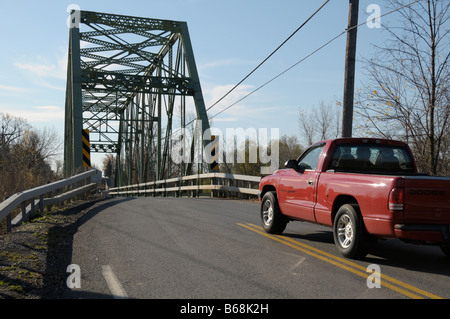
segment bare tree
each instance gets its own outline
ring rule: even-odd
[[[44,184],[56,178],[56,174],[52,170],[50,164],[60,148],[56,132],[45,128],[40,131],[33,128],[23,119],[2,113],[0,115],[0,148],[1,152],[0,161],[0,202],[15,193],[21,191]]]
[[[314,107],[309,111],[299,108],[298,120],[300,131],[306,137],[307,145],[303,146],[308,146],[319,140],[323,140],[331,138],[335,138],[339,136],[340,126],[340,117],[338,109],[333,110],[333,106],[330,104],[326,105],[324,101],[320,101],[318,107]]]
[[[58,135],[58,134],[54,128],[45,127],[39,130],[33,130],[28,133],[29,135],[30,142],[32,142],[35,150],[41,156],[44,161],[50,162],[58,155],[62,155],[60,154],[63,144],[62,139]]]
[[[12,145],[17,142],[17,140],[21,138],[30,127],[28,123],[24,119],[17,117],[12,116],[6,113],[0,112],[0,144],[2,155],[1,160],[4,168],[7,160],[6,155]]]
[[[103,175],[111,179],[114,175],[114,169],[116,165],[116,156],[113,154],[106,154],[104,158],[102,163],[103,165]]]
[[[307,146],[312,144],[314,142],[315,136],[315,128],[316,124],[314,120],[314,116],[313,111],[308,112],[300,108],[299,110],[298,121],[300,129],[306,139]]]
[[[413,148],[419,168],[423,171],[434,175],[449,172],[448,148],[450,135],[450,95],[449,91],[450,81],[449,67],[450,51],[450,41],[448,24],[450,17],[450,2],[441,0],[424,0],[398,10],[401,25],[384,26],[391,37],[383,46],[375,46],[376,54],[374,58],[365,61],[370,79],[360,90],[355,106],[360,124],[359,128],[367,135],[401,139],[409,143]],[[392,9],[403,7],[407,2],[396,0],[387,0]]]
[[[17,179],[15,172],[16,166],[11,156],[11,151],[16,143],[23,135],[29,126],[24,120],[5,113],[0,113],[0,150],[1,154],[0,159],[1,163],[0,168],[0,201],[2,201],[13,194],[15,182],[10,179]]]

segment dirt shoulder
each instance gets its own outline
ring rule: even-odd
[[[65,269],[70,263],[72,252],[73,237],[77,230],[80,218],[86,214],[93,205],[103,199],[93,199],[91,200],[81,200],[73,201],[64,207],[55,209],[51,212],[47,212],[19,226],[13,228],[12,233],[0,235],[0,299],[49,299],[61,297],[65,289],[67,289],[66,280],[69,274]]]

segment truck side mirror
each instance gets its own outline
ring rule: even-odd
[[[285,168],[287,168],[296,169],[298,165],[298,164],[297,160],[294,160],[292,159],[285,162]]]

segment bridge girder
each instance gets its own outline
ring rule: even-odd
[[[70,29],[66,97],[65,130],[65,172],[68,177],[82,168],[82,152],[81,133],[82,129],[89,129],[91,152],[116,153],[116,186],[165,178],[171,176],[170,153],[170,137],[174,129],[184,129],[186,125],[186,111],[188,107],[195,108],[195,117],[201,122],[202,134],[210,128],[192,47],[186,22],[154,19],[86,11],[79,11],[80,25]],[[184,174],[188,173],[192,160],[182,163],[178,169]],[[174,118],[178,118],[179,123],[174,123]],[[204,146],[210,141],[204,140]]]

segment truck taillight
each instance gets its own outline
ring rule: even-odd
[[[389,197],[388,206],[389,210],[398,211],[402,211],[404,208],[404,188],[394,187],[391,191]]]

